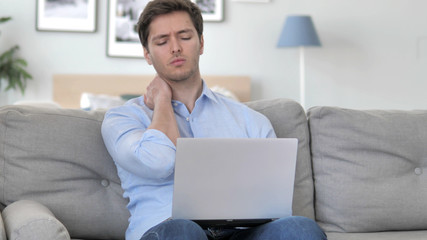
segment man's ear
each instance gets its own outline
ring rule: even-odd
[[[151,57],[149,51],[144,47],[143,46],[144,53],[144,57],[149,65],[152,65]]]
[[[200,55],[202,55],[204,51],[204,38],[202,34],[200,37],[200,52],[199,50]]]

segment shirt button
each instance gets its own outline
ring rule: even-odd
[[[188,118],[187,116],[186,121],[189,122],[190,120],[189,116]]]
[[[423,172],[422,168],[417,168],[419,167],[415,168],[415,169],[414,171],[416,175],[421,175]]]
[[[175,102],[174,104],[173,102],[173,106],[177,107],[178,105],[179,104]]]

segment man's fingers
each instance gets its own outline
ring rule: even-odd
[[[149,109],[153,110],[154,108],[154,104],[150,97],[148,95],[148,91],[145,95],[144,93],[144,103]]]

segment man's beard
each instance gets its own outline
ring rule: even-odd
[[[159,76],[166,80],[177,83],[180,82],[187,80],[191,78],[197,73],[198,69],[198,67],[196,66],[184,72],[172,73],[167,73],[163,75],[165,76]]]

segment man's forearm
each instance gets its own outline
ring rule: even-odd
[[[164,101],[157,103],[154,108],[153,119],[152,117],[152,122],[148,128],[149,129],[154,129],[158,130],[162,132],[176,145],[177,139],[179,136],[179,132],[174,113],[171,102],[169,101]]]

